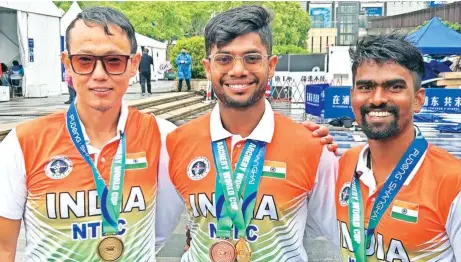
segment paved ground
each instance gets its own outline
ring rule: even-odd
[[[50,113],[58,110],[67,108],[69,106],[63,103],[68,100],[68,95],[60,95],[62,96],[57,96],[42,98],[32,98],[28,99],[22,98],[15,98],[7,102],[0,102],[0,124],[12,122],[18,122],[20,121],[35,118],[41,114],[33,115],[36,113]],[[152,86],[153,96],[159,96],[163,93],[170,92],[176,88],[176,81],[158,81],[156,82],[152,82]],[[141,88],[139,84],[134,84],[128,87],[127,94],[123,97],[127,100],[132,100],[141,99],[148,96],[141,96]]]
[[[444,148],[460,159],[461,157],[461,134],[441,134],[434,128],[434,123],[417,123],[423,133],[430,142]],[[184,213],[183,216],[171,239],[160,253],[158,261],[162,262],[179,261],[183,250],[185,237],[184,236],[184,230],[186,222],[186,217]],[[326,240],[322,239],[309,240],[305,239],[305,245],[311,261],[339,261],[334,250]],[[331,131],[339,145],[340,154],[351,147],[365,142],[365,137],[362,132],[349,130],[349,131]],[[303,109],[302,105],[283,103],[273,103],[273,108],[277,111],[282,113],[290,117],[296,121],[302,121],[307,118],[303,113]],[[66,107],[62,102],[68,97],[59,97],[57,98],[48,98],[49,105],[43,105],[52,108],[60,109]],[[21,232],[19,243],[17,261],[24,261],[23,257],[25,244],[24,232]],[[24,110],[35,110],[43,104],[40,102],[34,103],[32,99],[27,99],[21,102],[26,105]],[[461,115],[441,115],[446,119],[459,123],[461,123]],[[126,99],[132,99],[141,98],[139,94],[127,94]],[[176,124],[180,125],[199,115],[194,115],[185,120],[178,121]],[[4,121],[4,116],[0,116],[0,121]],[[2,111],[2,103],[0,103],[0,114]],[[134,86],[130,90],[136,91]]]

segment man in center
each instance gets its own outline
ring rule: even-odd
[[[334,187],[337,162],[335,155],[322,146],[309,130],[280,114],[274,113],[264,96],[267,81],[274,76],[277,57],[272,55],[272,33],[269,25],[273,16],[261,6],[243,6],[224,12],[211,19],[205,29],[205,41],[207,57],[203,62],[207,77],[212,82],[214,90],[219,100],[213,111],[178,128],[167,137],[167,149],[170,157],[169,170],[170,180],[185,202],[191,222],[192,239],[189,250],[184,254],[182,261],[307,261],[307,255],[303,245],[303,237],[306,226],[315,235],[322,235],[333,241],[337,240],[334,198]]]

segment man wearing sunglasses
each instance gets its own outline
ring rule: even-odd
[[[124,15],[110,8],[94,7],[82,11],[66,30],[67,46],[61,57],[71,77],[78,96],[66,112],[60,112],[19,125],[11,131],[0,145],[0,247],[0,261],[14,261],[21,219],[24,219],[26,231],[26,260],[46,261],[53,259],[57,261],[155,261],[155,252],[166,240],[176,225],[184,205],[172,186],[162,185],[158,177],[168,177],[168,158],[164,141],[167,134],[176,127],[171,123],[128,107],[123,97],[128,87],[129,79],[136,74],[140,62],[134,28]],[[327,135],[327,131],[322,129],[319,135]],[[332,139],[327,137],[326,142]]]
[[[137,47],[134,28],[124,15],[114,9],[94,7],[82,11],[69,26],[66,33],[67,44],[66,51],[62,53],[62,60],[71,76],[78,96],[66,112],[60,112],[22,124],[13,129],[0,145],[0,238],[0,261],[14,261],[16,246],[21,220],[24,219],[26,231],[26,260],[45,261],[52,259],[59,261],[155,261],[155,238],[163,232],[155,230],[156,209],[169,213],[169,207],[182,207],[183,203],[171,201],[156,202],[157,194],[164,194],[163,199],[169,199],[168,194],[177,194],[173,189],[164,188],[161,192],[157,192],[157,174],[167,172],[167,155],[162,146],[165,135],[176,127],[171,123],[128,107],[123,97],[128,87],[129,79],[137,73],[141,55],[136,53]],[[177,224],[179,213],[174,217],[169,217],[167,222]]]
[[[207,58],[202,61],[219,101],[213,111],[178,128],[167,136],[167,150],[170,158],[169,169],[169,182],[174,185],[184,201],[189,214],[191,235],[190,247],[183,256],[181,261],[274,261],[307,261],[307,254],[303,247],[303,238],[305,227],[311,229],[314,235],[323,235],[337,244],[337,234],[334,197],[336,171],[338,163],[335,155],[322,146],[309,130],[280,114],[275,113],[264,97],[267,82],[274,74],[278,56],[272,55],[272,34],[269,24],[272,18],[271,14],[261,6],[243,6],[223,12],[211,19],[205,29],[205,42]]]

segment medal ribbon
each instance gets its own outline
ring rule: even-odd
[[[109,190],[108,189],[96,166],[90,157],[83,134],[82,128],[76,110],[75,103],[72,103],[67,112],[66,118],[67,128],[74,145],[77,149],[83,158],[91,167],[95,184],[100,201],[102,217],[102,235],[112,235],[118,233],[118,221],[120,214],[120,210],[123,190],[126,156],[126,139],[124,133],[120,133],[120,139],[117,151],[112,163]]]
[[[416,136],[412,143],[399,161],[395,168],[385,182],[376,199],[371,212],[367,230],[365,230],[364,219],[364,207],[358,174],[355,171],[351,184],[349,195],[349,210],[350,232],[355,257],[357,262],[366,262],[366,247],[369,243],[379,222],[387,209],[405,182],[425,153],[428,147],[428,143],[416,127]]]
[[[237,229],[239,238],[246,238],[246,229],[252,219],[260,180],[264,163],[266,148],[266,143],[253,140],[247,140],[233,173],[229,156],[225,139],[212,142],[212,147],[215,166],[217,172],[215,190],[215,200],[217,200],[216,216],[217,218],[217,238],[229,238],[233,224]],[[244,190],[243,203],[241,198]]]

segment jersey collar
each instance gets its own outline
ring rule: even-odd
[[[274,117],[274,113],[269,102],[265,99],[265,110],[263,115],[260,121],[256,127],[249,136],[242,139],[250,139],[270,143],[272,139],[274,131],[275,122]],[[213,142],[220,140],[225,139],[234,135],[228,131],[223,127],[219,111],[219,103],[217,103],[211,113],[210,120],[210,129],[211,137]]]
[[[369,144],[367,143],[360,152],[357,164],[356,172],[360,174],[359,178],[369,189],[369,195],[371,196],[377,189],[377,184],[372,170],[372,166],[368,167],[367,163],[370,149],[369,148]],[[408,186],[411,182],[424,161],[427,151],[426,151],[422,157],[408,177],[403,186]]]

